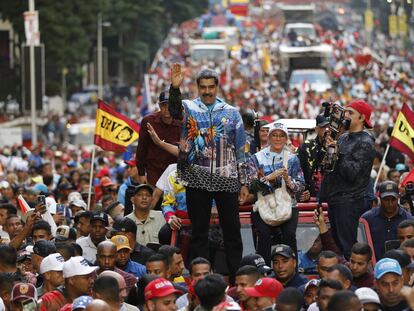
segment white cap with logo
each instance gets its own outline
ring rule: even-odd
[[[42,274],[51,271],[62,271],[63,269],[63,265],[65,261],[62,255],[58,253],[53,253],[44,258],[41,262],[39,271],[41,275]]]
[[[80,256],[71,257],[71,258],[63,264],[63,274],[64,278],[69,278],[75,276],[79,276],[91,274],[93,272],[99,267],[95,266],[90,266],[87,261],[87,260]]]

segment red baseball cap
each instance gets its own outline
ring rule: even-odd
[[[125,161],[125,163],[129,166],[136,166],[137,164],[135,157],[134,157],[129,160]]]
[[[147,301],[156,298],[164,297],[173,294],[182,294],[182,292],[174,288],[173,284],[169,281],[163,278],[158,278],[158,279],[151,281],[145,288],[144,295],[145,293],[145,300]]]
[[[245,287],[245,291],[249,296],[254,297],[268,297],[277,298],[280,293],[281,293],[283,289],[283,285],[280,282],[273,278],[261,278],[255,283],[254,287],[246,288]]]
[[[356,100],[347,106],[348,108],[352,108],[359,112],[360,114],[364,115],[365,119],[365,124],[368,128],[372,128],[373,127],[372,124],[370,120],[371,112],[372,114],[373,109],[369,104],[362,100]]]
[[[101,186],[106,187],[114,185],[114,184],[110,178],[106,176],[105,176],[101,178],[100,183]]]

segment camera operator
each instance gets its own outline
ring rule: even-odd
[[[402,190],[402,194],[400,200],[400,204],[412,215],[414,215],[414,183],[410,181],[411,182],[406,183]]]
[[[316,197],[318,194],[322,177],[321,164],[323,158],[325,154],[324,144],[325,140],[325,137],[329,135],[329,121],[322,114],[317,116],[316,121],[315,133],[318,135],[313,139],[307,140],[299,147],[297,152],[301,167],[304,174],[305,184],[305,189],[300,198],[300,202],[306,202],[312,197]]]
[[[364,127],[371,128],[370,116],[372,112],[371,106],[362,100],[355,100],[345,108],[345,117],[349,122],[349,130],[339,137],[338,141],[334,141],[329,135],[326,139],[326,147],[332,145],[337,144],[338,150],[338,158],[333,170],[325,173],[322,187],[329,207],[328,214],[334,239],[348,260],[350,256],[352,245],[357,242],[357,230],[360,213],[364,206],[364,195],[368,185],[371,171],[375,154],[374,143],[374,139],[368,132],[364,131]]]

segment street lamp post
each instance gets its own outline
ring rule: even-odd
[[[102,22],[102,13],[98,13],[97,32],[97,67],[98,89],[98,98],[102,99],[103,97],[103,56],[102,37],[102,27],[109,27],[111,23],[107,22]]]
[[[29,54],[30,52],[30,85],[31,113],[31,124],[32,142],[32,146],[36,146],[37,144],[37,139],[36,116],[36,100],[35,77],[35,51],[34,42],[35,41],[31,40],[29,48],[30,49]],[[34,12],[35,10],[35,5],[34,0],[29,0],[29,12]]]

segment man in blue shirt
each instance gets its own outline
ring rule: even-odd
[[[116,245],[117,251],[116,260],[116,264],[118,268],[124,271],[132,274],[139,278],[146,274],[146,268],[145,266],[130,259],[131,248],[129,244],[129,241],[127,237],[122,235],[116,235],[111,238],[111,241]]]
[[[385,251],[385,242],[389,240],[393,240],[397,239],[397,228],[400,222],[406,219],[412,218],[412,216],[399,206],[398,201],[399,194],[398,193],[398,187],[396,183],[392,181],[385,181],[379,186],[380,203],[380,207],[372,209],[361,216],[363,218],[367,221],[370,227],[371,236],[373,237],[373,241],[376,258],[382,258]]]

